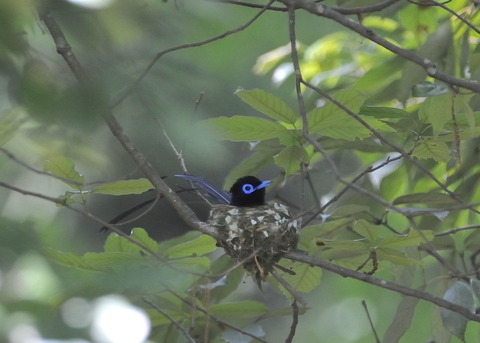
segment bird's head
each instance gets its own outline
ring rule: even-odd
[[[262,181],[257,178],[253,176],[244,176],[246,177],[239,178],[232,186],[230,190],[231,196],[231,206],[247,207],[251,207],[260,206],[265,204],[265,189],[270,183],[270,181]]]

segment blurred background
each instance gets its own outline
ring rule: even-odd
[[[176,0],[104,1],[58,0],[1,0],[0,10],[0,144],[16,157],[0,154],[0,181],[30,191],[56,198],[71,189],[61,181],[28,169],[16,160],[41,171],[45,161],[61,156],[71,159],[87,184],[143,177],[100,117],[106,107],[117,102],[143,72],[159,52],[178,45],[205,40],[246,23],[259,10],[209,1]],[[203,46],[176,51],[163,56],[123,101],[115,106],[114,113],[130,137],[158,171],[175,190],[186,185],[171,176],[184,172],[163,131],[183,154],[189,173],[203,176],[222,188],[230,170],[250,154],[248,145],[214,140],[196,129],[196,122],[210,117],[255,114],[233,93],[239,88],[260,88],[276,94],[296,109],[292,76],[259,72],[260,56],[288,43],[287,15],[282,12],[271,12],[261,17],[245,30]],[[81,254],[102,250],[107,234],[99,231],[100,225],[48,201],[0,188],[0,341],[13,343],[28,342],[143,342],[148,332],[149,324],[144,312],[130,303],[127,297],[112,294],[102,287],[92,288],[100,279],[90,273],[70,270],[49,262],[41,253],[44,247]],[[395,312],[400,296],[359,282],[345,280],[335,275],[324,275],[320,291],[306,296],[310,309],[301,319],[295,342],[373,342],[373,337],[361,301],[375,301],[369,309],[376,325],[385,329]],[[122,228],[128,234],[133,227],[143,227],[155,240],[162,241],[185,233],[189,229],[167,203],[161,199],[152,211]],[[59,55],[48,31],[37,13],[49,7],[90,79],[87,85],[80,86]],[[87,210],[106,221],[153,196],[148,193],[115,197],[104,195],[75,196]],[[297,39],[305,46],[309,46],[325,35],[342,30],[338,25],[300,12],[297,18]],[[287,306],[288,302],[277,293],[261,292],[247,283],[239,296],[253,296],[270,303]],[[422,319],[424,323],[408,334],[411,343],[424,341],[435,324]],[[208,207],[203,200],[191,194],[181,195],[203,219],[208,215]],[[279,320],[266,321],[267,340],[275,343],[284,339],[286,333],[278,330]],[[325,193],[334,188],[332,174],[320,164],[316,176]],[[299,199],[298,179],[294,179],[281,193],[285,199]],[[337,36],[347,40],[350,52],[365,47],[365,42],[357,36]],[[347,154],[337,157],[342,170],[353,171],[359,167]],[[118,336],[108,336],[108,324],[101,321],[111,317],[116,313],[113,330]],[[423,303],[416,312],[416,319],[432,309]],[[277,171],[269,170],[259,177],[268,178],[276,175]],[[132,337],[117,331],[122,327],[128,327]],[[390,278],[392,271],[383,271],[377,276]],[[288,327],[291,318],[285,317],[284,327]],[[123,310],[128,323],[121,324]]]

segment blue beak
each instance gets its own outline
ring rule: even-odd
[[[260,185],[255,188],[257,190],[264,188],[265,188],[272,182],[269,180],[267,181],[263,181]]]

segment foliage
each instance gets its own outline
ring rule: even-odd
[[[383,336],[382,342],[414,341],[469,342],[478,338],[480,318],[475,314],[480,295],[479,251],[480,147],[479,58],[480,18],[475,3],[464,0],[445,3],[393,1],[370,5],[354,0],[332,7],[316,2],[297,0],[295,11],[287,0],[271,2],[269,9],[256,2],[145,2],[146,9],[134,3],[111,3],[100,9],[83,9],[69,3],[6,0],[0,4],[0,72],[2,76],[0,131],[4,196],[0,235],[0,339],[16,342],[14,330],[28,324],[39,336],[57,339],[77,337],[99,341],[92,322],[73,327],[63,312],[72,298],[94,304],[105,294],[120,294],[149,317],[149,341],[235,342],[313,340],[355,342],[371,342],[373,334]],[[302,223],[298,253],[286,255],[259,290],[244,275],[243,267],[222,253],[191,208],[199,209],[174,194],[190,191],[159,175],[170,175],[187,166],[192,170],[203,170],[206,177],[225,174],[225,190],[240,176],[254,174],[273,178],[268,195],[289,205]],[[346,337],[344,313],[358,313],[341,298],[343,287],[349,299],[366,298],[373,315],[373,331],[352,330],[354,337]],[[114,213],[141,201],[151,204],[138,218],[158,212],[160,216],[143,225],[111,219],[110,207],[118,201],[124,205]],[[99,247],[97,234],[85,234],[93,224],[111,230]],[[46,317],[52,310],[61,314],[64,324],[52,323]],[[325,270],[365,282],[326,277]],[[26,195],[45,202],[38,208],[23,200]],[[314,31],[310,28],[335,22],[343,26]],[[225,140],[245,147],[243,152],[231,149]],[[228,96],[242,79],[248,86]],[[354,323],[364,322],[363,313],[354,315]],[[111,144],[114,135],[125,150]],[[121,230],[121,224],[133,227],[128,234]],[[158,193],[156,200],[145,200],[153,191]],[[283,26],[279,34],[267,31]],[[244,72],[252,66],[256,76]],[[291,318],[293,324],[277,328]],[[250,58],[239,58],[243,49]],[[297,330],[298,321],[308,330]],[[169,234],[159,239],[156,231]]]

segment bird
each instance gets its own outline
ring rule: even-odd
[[[256,177],[250,175],[239,178],[233,184],[228,192],[219,189],[214,185],[203,178],[185,174],[177,174],[176,176],[192,182],[206,192],[220,203],[212,206],[207,223],[218,229],[217,245],[224,248],[225,252],[242,264],[244,268],[256,281],[259,287],[280,259],[287,253],[296,249],[299,237],[299,225],[296,219],[293,219],[287,206],[280,202],[266,203],[265,198],[266,189],[272,181],[262,181]]]

